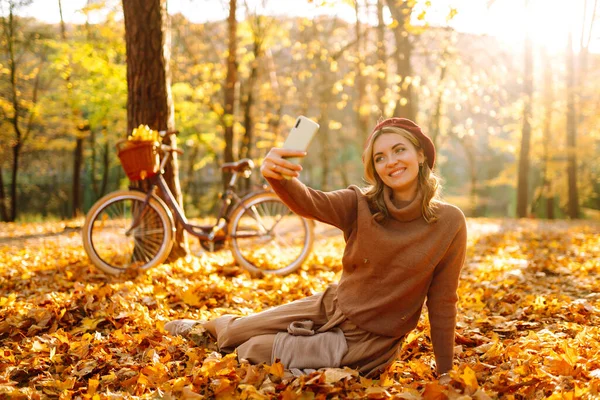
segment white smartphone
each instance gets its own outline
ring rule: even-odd
[[[282,147],[284,149],[298,150],[305,151],[307,150],[315,134],[319,128],[320,125],[304,116],[299,116],[287,137]],[[301,159],[300,157],[287,158],[294,163],[299,163]]]

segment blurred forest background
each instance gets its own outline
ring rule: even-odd
[[[219,163],[248,156],[259,163],[271,146],[281,143],[298,115],[306,115],[322,126],[305,159],[302,180],[315,188],[330,190],[362,183],[361,153],[364,139],[380,117],[400,116],[414,119],[435,141],[439,156],[436,168],[444,180],[444,198],[460,206],[468,216],[564,218],[600,218],[600,54],[590,46],[599,37],[597,0],[573,0],[560,5],[579,10],[559,49],[533,40],[539,14],[528,15],[525,28],[507,19],[506,29],[524,32],[520,46],[511,46],[489,35],[456,31],[449,23],[464,10],[448,6],[445,25],[428,23],[434,0],[303,0],[317,10],[312,18],[268,14],[269,1],[197,1],[197,7],[233,8],[235,17],[195,24],[180,13],[170,15],[166,24],[174,126],[180,132],[178,144],[186,152],[179,160],[179,175],[186,210],[190,216],[210,213],[222,184]],[[81,12],[87,23],[50,23],[23,15],[31,0],[1,0],[0,65],[0,221],[31,221],[80,216],[102,195],[129,184],[116,157],[115,144],[129,133],[127,109],[128,93],[125,27],[121,2],[89,0]],[[526,13],[532,0],[491,0],[487,6],[506,1],[514,4],[515,14]],[[354,10],[354,21],[334,15],[336,8]],[[45,0],[61,12],[65,0]],[[257,172],[252,178],[256,186],[263,181]]]

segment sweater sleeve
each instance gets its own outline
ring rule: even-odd
[[[454,353],[455,331],[458,298],[457,290],[460,272],[464,263],[466,250],[467,231],[464,217],[461,212],[461,219],[453,223],[461,224],[443,258],[436,267],[432,281],[427,294],[427,305],[430,323],[432,343],[437,367],[437,372],[441,374],[452,369]]]
[[[288,207],[297,214],[303,217],[320,221],[334,226],[345,232],[351,225],[356,218],[357,202],[358,204],[356,193],[351,189],[343,189],[330,192],[324,192],[310,188],[294,177],[293,179],[287,180],[281,180],[267,179],[274,191]]]

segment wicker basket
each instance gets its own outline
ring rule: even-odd
[[[152,177],[158,173],[159,165],[159,155],[155,141],[134,141],[122,140],[117,143],[117,153],[123,168],[131,181],[135,181]]]

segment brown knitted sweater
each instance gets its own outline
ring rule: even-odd
[[[386,192],[386,203],[391,217],[382,223],[376,222],[361,190],[355,186],[331,192],[323,192],[309,188],[297,179],[278,181],[269,178],[270,184],[281,199],[297,214],[336,226],[342,230],[346,241],[346,246],[343,257],[343,273],[338,286],[338,299],[340,308],[348,319],[364,330],[385,336],[401,337],[416,327],[426,297],[433,345],[438,373],[445,372],[452,368],[458,280],[465,256],[466,242],[466,226],[464,214],[456,207],[442,202],[437,209],[438,221],[429,224],[422,218],[421,207],[422,196],[418,195],[411,203],[402,208],[395,207]]]

